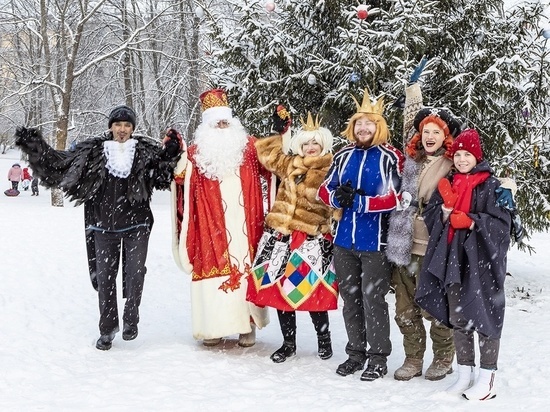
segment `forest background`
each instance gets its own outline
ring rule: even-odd
[[[0,144],[4,150],[12,145],[16,125],[39,126],[52,145],[60,149],[105,130],[107,112],[121,102],[134,107],[138,115],[138,132],[159,140],[167,126],[177,127],[190,142],[200,118],[199,94],[211,87],[227,88],[234,112],[251,133],[260,136],[269,133],[269,117],[278,102],[288,106],[298,127],[298,118],[309,110],[323,118],[323,124],[337,136],[356,107],[349,94],[359,99],[367,88],[374,99],[383,96],[388,106],[386,112],[393,134],[393,144],[401,148],[404,138],[400,101],[414,69],[425,58],[426,64],[421,79],[425,105],[447,107],[462,118],[464,125],[480,130],[486,155],[498,175],[514,177],[518,185],[517,204],[528,234],[550,228],[550,43],[549,0],[506,1],[488,0],[347,1],[335,0],[224,0],[220,1],[190,0],[0,0]],[[63,205],[61,193],[52,190],[52,205]],[[369,11],[366,19],[356,13],[360,5]]]

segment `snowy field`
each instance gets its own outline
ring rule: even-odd
[[[152,202],[156,221],[150,243],[147,274],[141,309],[140,333],[135,341],[125,342],[118,334],[111,350],[103,352],[96,349],[98,313],[97,297],[88,278],[83,226],[83,208],[66,203],[64,208],[50,207],[50,193],[40,186],[40,197],[32,197],[30,190],[15,198],[0,196],[0,411],[7,411],[266,411],[484,411],[547,411],[550,398],[550,345],[550,233],[536,233],[530,241],[537,251],[532,255],[512,249],[509,254],[509,277],[507,283],[507,309],[497,378],[498,396],[487,402],[475,402],[448,395],[443,390],[454,381],[454,374],[439,382],[430,382],[421,377],[405,382],[394,381],[393,372],[401,365],[404,356],[399,331],[392,319],[393,352],[388,361],[389,375],[375,382],[360,382],[360,373],[343,378],[335,374],[336,367],[346,359],[344,348],[347,341],[340,310],[330,312],[334,357],[324,361],[316,357],[316,336],[308,314],[298,314],[298,355],[282,364],[274,364],[268,357],[282,341],[275,311],[270,312],[272,323],[258,333],[257,344],[249,349],[239,348],[235,335],[213,350],[205,348],[191,337],[189,290],[190,277],[179,271],[171,257],[169,192],[157,192]],[[5,174],[2,192],[10,186],[6,178],[9,167],[20,160],[18,150],[0,156],[0,173]],[[393,317],[394,296],[389,294],[388,299]],[[425,369],[431,361],[431,354],[426,354]]]

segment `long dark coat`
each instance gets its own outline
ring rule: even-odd
[[[486,181],[480,184],[474,189],[469,216],[475,223],[475,228],[471,230],[462,229],[455,231],[452,241],[448,245],[447,238],[450,222],[442,223],[442,198],[436,189],[423,214],[430,236],[426,255],[423,262],[416,293],[416,302],[429,313],[448,327],[452,327],[449,320],[449,309],[446,292],[451,284],[461,284],[460,305],[464,317],[468,319],[473,329],[491,338],[500,338],[504,319],[505,303],[504,282],[506,274],[506,261],[510,240],[511,217],[508,211],[497,206],[495,191],[501,183],[491,175]],[[484,160],[474,168],[472,172],[492,171]]]

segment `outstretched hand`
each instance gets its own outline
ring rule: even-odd
[[[25,146],[32,142],[36,142],[42,140],[42,135],[38,128],[29,128],[22,126],[17,127],[15,134],[16,139],[15,140],[15,144],[18,146]]]
[[[286,108],[282,105],[278,105],[272,116],[273,128],[274,131],[282,135],[289,129],[291,122],[291,118],[290,114]]]

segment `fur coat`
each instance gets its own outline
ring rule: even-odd
[[[318,157],[305,157],[284,154],[282,150],[282,139],[280,135],[259,139],[256,143],[259,161],[263,164],[266,169],[273,173],[281,180],[273,207],[265,219],[266,225],[284,234],[289,234],[295,231],[300,231],[313,236],[320,234],[330,233],[334,210],[317,199],[317,192],[331,164],[333,155],[329,153]]]

